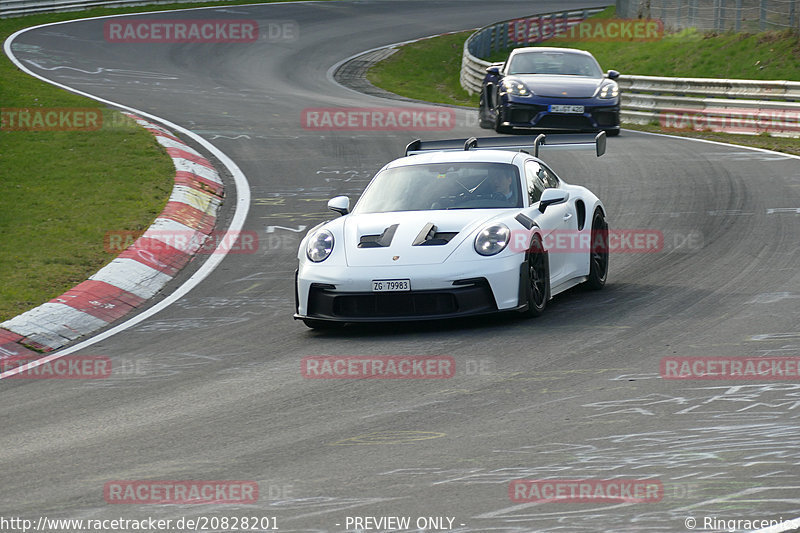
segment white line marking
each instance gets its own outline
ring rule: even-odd
[[[123,14],[86,18],[39,25],[17,31],[7,38],[4,43],[4,51],[11,61],[22,71],[45,82],[77,94],[163,124],[174,131],[181,132],[194,140],[215,156],[233,175],[237,198],[234,215],[225,237],[219,242],[232,242],[242,229],[249,210],[251,194],[247,178],[235,163],[224,153],[199,135],[183,127],[149,113],[96,96],[48,79],[30,70],[15,56],[12,50],[13,41],[22,34],[31,30],[73,22],[145,14]],[[88,347],[136,325],[159,312],[181,298],[213,272],[229,252],[211,253],[202,266],[168,297],[139,314],[110,329],[79,343],[21,366],[0,374],[1,379],[23,372]],[[188,10],[209,8],[192,8]],[[282,4],[265,4],[269,5],[284,5]],[[162,11],[148,13],[164,13]]]

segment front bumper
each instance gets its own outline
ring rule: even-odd
[[[589,100],[566,101],[555,99],[550,99],[527,103],[513,101],[505,103],[497,110],[500,114],[500,122],[502,126],[531,129],[572,131],[591,131],[620,129],[620,107],[618,102],[606,102],[598,103],[595,99]],[[551,104],[583,105],[584,110],[583,114],[555,113],[548,111]]]
[[[455,267],[449,264],[393,267],[323,267],[317,264],[301,263],[296,280],[297,312],[294,319],[305,318],[345,322],[365,322],[437,319],[472,316],[519,308],[519,275],[521,262],[524,258],[520,253],[507,256],[460,263]],[[372,292],[372,280],[410,279],[411,290],[399,292]]]

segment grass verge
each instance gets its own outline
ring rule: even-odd
[[[756,33],[701,33],[693,28],[666,35],[661,41],[645,42],[558,42],[557,46],[579,48],[590,51],[605,70],[612,68],[622,72],[643,75],[752,79],[766,80],[771,79],[800,80],[800,35],[789,31]],[[406,97],[432,102],[477,107],[479,95],[470,95],[461,87],[459,78],[463,45],[473,30],[456,34],[437,37],[402,46],[399,51],[371,68],[366,78],[378,87]],[[701,131],[665,131],[654,125],[623,124],[625,128],[698,138],[762,148],[800,155],[800,140],[758,135],[742,135]],[[504,61],[510,51],[495,53],[488,61]],[[597,14],[598,19],[614,17],[614,7]]]
[[[469,95],[459,82],[463,44],[474,31],[466,31],[459,33],[437,37],[420,41],[403,46],[393,55],[370,68],[367,74],[367,80],[379,87],[404,96],[430,102],[470,106],[478,106],[478,95]]]
[[[88,277],[114,258],[104,250],[103,239],[108,230],[144,230],[163,209],[173,186],[174,170],[171,160],[150,133],[116,113],[103,111],[106,126],[96,131],[10,131],[7,126],[0,127],[0,183],[3,187],[0,206],[0,321],[6,320],[57,296]],[[4,54],[0,54],[0,108],[97,108],[99,103],[44,83],[20,71]],[[244,0],[115,8],[97,8],[79,12],[42,14],[0,19],[0,43],[18,30],[41,24],[104,15],[234,4],[265,3]]]

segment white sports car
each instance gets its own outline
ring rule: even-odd
[[[597,290],[606,283],[609,250],[600,244],[608,227],[603,203],[588,189],[563,182],[538,156],[540,150],[591,148],[600,156],[605,152],[605,132],[601,132],[589,142],[549,143],[544,135],[413,142],[406,148],[406,156],[386,164],[373,178],[351,212],[349,197],[341,196],[329,200],[328,207],[343,216],[311,228],[300,244],[296,277],[296,317],[315,329],[357,322],[435,319],[511,311],[523,312],[533,316],[541,314],[550,298],[580,283]]]

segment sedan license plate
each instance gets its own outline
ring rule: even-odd
[[[584,114],[584,106],[578,105],[549,105],[549,111],[553,113]]]
[[[406,279],[398,279],[394,280],[372,280],[372,288],[373,292],[382,292],[405,291],[410,291],[410,280]]]

